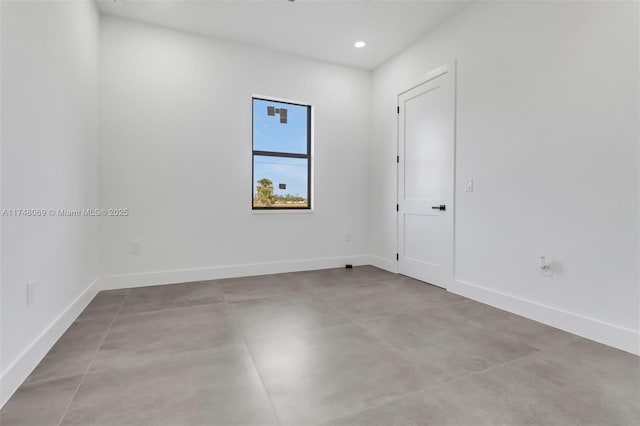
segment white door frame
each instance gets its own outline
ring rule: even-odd
[[[457,85],[456,60],[454,59],[425,73],[419,81],[398,93],[396,97],[396,105],[399,106],[399,100],[401,95],[446,73],[450,73],[451,83],[453,86],[453,132],[453,180],[452,184],[453,192],[451,202],[453,216],[452,220],[453,224],[452,235],[452,266],[451,275],[447,280],[445,289],[453,286],[455,282],[456,272],[455,242],[457,209],[455,204],[456,198],[456,178],[457,154],[456,150],[457,128]],[[399,119],[400,115],[396,113],[396,156],[399,157],[400,149],[400,133],[399,135],[400,126]],[[399,253],[400,244],[399,225],[399,212],[396,212],[396,224],[395,228],[396,238],[396,253]],[[396,204],[400,202],[399,182],[400,178],[399,173],[400,169],[398,163],[396,163]],[[399,273],[398,259],[396,254],[395,272]]]

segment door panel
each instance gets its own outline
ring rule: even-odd
[[[427,215],[423,215],[405,214],[405,229],[410,231],[405,233],[405,258],[412,261],[425,263],[429,265],[438,266],[443,263],[442,255],[437,245],[431,244],[424,240],[424,235],[430,235],[434,236],[436,240],[441,236],[443,224],[441,220],[435,220]]]
[[[405,157],[404,196],[406,200],[421,200],[438,199],[442,197],[442,184],[440,180],[443,173],[442,158],[444,154],[437,144],[422,143],[424,141],[441,139],[440,128],[421,118],[427,116],[432,117],[434,121],[438,119],[438,110],[441,105],[442,90],[438,85],[428,91],[404,102],[405,134],[404,143]]]
[[[398,233],[399,273],[442,287],[447,286],[453,275],[453,192],[454,170],[454,93],[451,72],[445,67],[436,77],[399,95],[398,150],[399,154],[398,173]],[[444,210],[439,209],[440,205],[445,206]]]

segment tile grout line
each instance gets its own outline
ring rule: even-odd
[[[535,348],[536,351],[490,367],[480,371],[469,373],[448,382],[442,382],[436,378],[438,383],[431,386],[427,386],[416,391],[397,396],[383,402],[369,406],[363,409],[358,411],[334,420],[338,420],[362,413],[368,410],[383,406],[392,403],[414,396],[426,391],[436,391],[460,380],[469,378],[489,371],[496,368],[541,352],[541,349]],[[374,335],[368,330],[361,325],[353,321],[352,317],[348,317],[351,322],[363,330],[374,339],[382,343],[407,362],[416,368],[420,371],[424,371],[421,367],[412,361],[406,358],[403,354],[390,344],[384,340]],[[494,415],[479,407],[468,398],[462,397],[462,399],[477,410],[485,414],[489,419],[494,420]],[[411,313],[412,311],[399,313],[390,315],[400,315],[406,313]],[[374,317],[379,319],[385,315]],[[469,320],[473,323],[477,322],[474,320]],[[469,319],[458,314],[462,318]]]
[[[437,383],[433,385],[423,387],[415,391],[402,394],[391,398],[383,402],[371,405],[361,410],[333,420],[338,420],[350,417],[371,409],[379,407],[408,398],[429,390],[436,390],[447,385],[447,382],[442,382],[437,378],[434,377]],[[381,343],[406,362],[422,372],[428,373],[423,370],[420,366],[409,359],[396,348],[384,340],[373,334],[360,324],[355,321],[353,317],[342,312],[328,301],[322,299],[326,303],[346,317],[351,323],[364,331],[364,332],[375,340]],[[408,314],[439,305],[433,305],[424,307],[420,309],[406,311],[389,314],[378,315],[366,320],[373,320],[385,317],[399,315]],[[396,290],[395,288],[382,282],[374,280],[374,284],[381,284],[390,289]],[[465,300],[451,303],[451,305],[458,303],[465,303],[469,301]],[[427,283],[425,285],[431,285]]]
[[[355,322],[351,317],[341,311],[331,303],[309,289],[307,285],[299,283],[312,297],[327,305],[336,313],[343,316],[347,321],[346,323],[325,327],[309,332],[302,334],[305,335],[325,330],[346,326],[355,326],[363,330],[369,335],[368,331]],[[223,298],[237,327],[256,371],[260,379],[268,399],[277,418],[282,426],[282,422],[272,401],[261,374],[260,373],[243,331],[232,309],[229,305],[229,301],[225,298],[223,293]],[[396,396],[380,404],[375,404],[370,407],[365,408],[365,410],[380,405],[395,401],[421,392],[432,387],[428,386],[417,391]],[[392,348],[391,349],[396,353],[405,361],[414,366],[414,364],[407,360],[400,354]],[[359,413],[359,411],[345,416],[346,417]],[[282,296],[280,295],[275,295],[270,297]],[[243,301],[232,301],[234,303]],[[374,335],[374,339],[379,340]],[[382,343],[389,346],[386,342]],[[287,336],[279,336],[279,338]],[[441,386],[441,384],[433,387]],[[330,419],[330,421],[338,419]]]
[[[325,327],[317,331],[348,325],[357,327],[389,350],[420,371],[424,371],[422,368],[407,358],[390,344],[374,335],[361,325],[355,321],[353,317],[343,312],[329,301],[309,289],[309,286],[302,283],[300,284],[316,298],[330,307],[337,313],[347,319],[347,323],[338,325],[331,327]],[[329,421],[347,418],[365,411],[417,395],[428,390],[435,390],[444,387],[454,381],[448,382],[442,382],[436,378],[436,384],[423,387],[415,391],[401,394],[379,403],[368,406],[363,409]],[[268,392],[256,365],[241,327],[239,327],[241,335],[260,378],[268,398],[277,416],[277,412],[274,407]],[[393,289],[393,287],[372,279],[372,282],[363,282],[361,285],[381,284],[387,288]],[[229,305],[229,301],[225,298],[224,299],[236,323],[238,321]],[[486,415],[490,414],[477,407],[465,398],[462,398],[467,402]],[[397,315],[414,312],[417,310],[411,310],[407,311],[399,312],[390,315]],[[489,368],[479,372],[468,374],[456,380],[476,374],[484,372],[490,369]],[[458,314],[455,315],[470,321],[475,324],[475,321]],[[469,299],[451,303],[451,304],[462,303],[468,303]],[[384,317],[389,315],[379,315],[374,318]],[[520,357],[510,361],[516,361]],[[333,289],[327,290],[330,293]],[[492,419],[494,417],[488,416]],[[428,307],[422,308],[427,309]]]
[[[374,404],[356,412],[340,418],[347,418],[353,415],[356,415],[365,411],[404,399],[418,394],[428,390],[436,390],[447,386],[460,380],[475,376],[484,373],[530,356],[544,352],[544,349],[531,346],[535,351],[476,372],[471,372],[455,379],[446,382],[442,382],[436,378],[438,383],[434,385],[425,387],[419,390],[394,397],[384,402]],[[357,326],[367,334],[387,347],[394,353],[420,371],[424,371],[419,365],[408,359],[398,350],[389,343],[373,334],[359,323],[355,322],[352,317],[343,313],[349,320],[352,324]],[[490,413],[479,407],[467,398],[462,397],[466,402],[493,420],[494,416]],[[455,312],[453,314],[468,321],[472,324],[476,326],[480,325],[483,329],[487,327],[475,319],[468,318]],[[400,312],[388,315],[382,315],[374,317],[374,319],[390,316],[408,314],[416,311],[410,310],[405,312]],[[470,303],[469,299],[453,303],[451,304],[464,303]],[[513,341],[526,344],[517,339],[509,338]],[[568,341],[554,346],[555,347],[568,343]],[[329,302],[325,300],[326,303],[338,310]]]
[[[136,315],[140,315],[151,314],[169,311],[176,311],[194,309],[208,307],[215,304],[224,302],[222,299],[200,304],[196,304],[184,306],[180,306],[162,307],[164,308],[146,310],[135,312],[128,312],[122,313],[118,312],[118,316],[126,318]]]
[[[444,386],[447,386],[462,380],[468,379],[478,375],[490,373],[493,370],[503,367],[521,360],[545,353],[547,349],[534,348],[538,350],[514,359],[490,367],[480,371],[474,372],[468,374],[445,383]],[[470,405],[489,416],[490,419],[494,420],[495,415],[479,406],[472,400],[464,396],[460,397]],[[552,382],[544,378],[539,379],[551,386],[555,389],[560,391],[563,390]],[[558,344],[553,346],[553,349],[571,343],[573,340]],[[500,380],[501,384],[504,381]],[[497,417],[496,420],[501,420]],[[525,373],[528,374],[526,371],[525,369]]]
[[[335,306],[330,302],[318,296],[318,298],[324,302],[346,318],[353,324],[365,331],[370,336],[384,344],[403,359],[413,365],[422,370],[419,366],[408,359],[394,347],[390,344],[378,337],[374,335],[368,330],[359,323],[355,321],[355,317],[341,311]],[[381,318],[394,316],[398,315],[409,314],[433,307],[438,305],[434,305],[432,306],[427,306],[420,309],[406,311],[389,314],[383,314],[363,319],[366,321],[379,319]]]
[[[577,336],[565,342],[558,343],[546,348],[539,348],[521,340],[521,339],[502,334],[500,335],[508,339],[528,346],[536,350],[527,354],[493,365],[482,370],[469,373],[446,382],[442,382],[441,386],[436,387],[444,387],[459,381],[490,372],[495,369],[503,367],[521,360],[539,355],[569,344],[581,337]],[[458,313],[454,312],[453,314],[469,321],[475,326],[486,329],[491,330],[486,324],[476,319],[466,317]],[[501,319],[497,322],[509,321],[511,319]],[[472,402],[465,398],[464,399],[477,408]],[[469,303],[474,301],[464,301],[458,303]],[[438,343],[432,343],[438,345]],[[481,411],[487,412],[481,409]],[[380,340],[384,342],[381,338]]]
[[[344,325],[352,325],[357,327],[362,330],[376,341],[380,342],[393,353],[397,355],[406,362],[421,371],[423,371],[423,369],[408,359],[394,347],[371,333],[359,323],[355,322],[353,318],[340,310],[327,300],[321,298],[319,299],[331,307],[337,312],[344,316],[348,320],[350,324],[341,324]],[[378,404],[373,404],[363,409],[339,418],[328,420],[331,421],[338,420],[344,418],[346,418],[376,407],[382,406],[389,403],[392,403],[411,396],[416,395],[424,391],[431,389],[436,389],[445,385],[441,382],[436,377],[437,384],[420,388],[419,390],[398,395]],[[381,315],[374,318],[379,318],[385,316],[398,315],[405,312],[388,315]]]
[[[301,292],[293,290],[289,290],[279,293],[263,296],[258,296],[245,298],[241,298],[236,300],[227,300],[224,293],[223,285],[222,283],[218,283],[221,295],[224,301],[228,303],[234,303],[257,300],[273,298],[273,297],[292,296],[299,296],[308,294],[312,294],[308,288],[302,283],[296,279],[292,277],[288,279],[299,285],[303,291]],[[241,280],[243,277],[239,277],[235,278],[229,278],[235,280]],[[259,276],[251,276],[254,277],[261,277]]]
[[[60,426],[66,416],[71,405],[76,397],[78,392],[88,373],[91,367],[94,363],[102,346],[108,335],[117,317],[125,302],[130,295],[131,291],[129,291],[120,304],[109,325],[103,337],[90,362],[84,372],[73,394],[61,416],[59,422],[58,420],[57,426]]]
[[[279,425],[283,425],[279,415],[274,405],[270,395],[264,382],[264,380],[259,370],[249,346],[241,326],[232,309],[228,301],[224,296],[222,289],[221,290],[223,300],[232,319],[232,320],[237,328],[245,348],[254,368],[262,386],[270,406],[271,406],[274,415]]]

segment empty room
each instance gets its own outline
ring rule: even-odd
[[[640,425],[640,5],[639,1],[169,0],[0,0],[0,425],[419,426]]]

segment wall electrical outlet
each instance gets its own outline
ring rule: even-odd
[[[140,250],[140,245],[139,241],[135,240],[130,242],[130,253],[133,254],[139,254]]]
[[[31,280],[27,282],[26,287],[26,303],[27,305],[31,305],[34,303],[34,299],[35,295],[34,296],[35,288],[35,281]]]
[[[550,258],[546,256],[540,256],[539,259],[539,268],[543,276],[552,277],[553,275],[552,262],[551,258]]]

